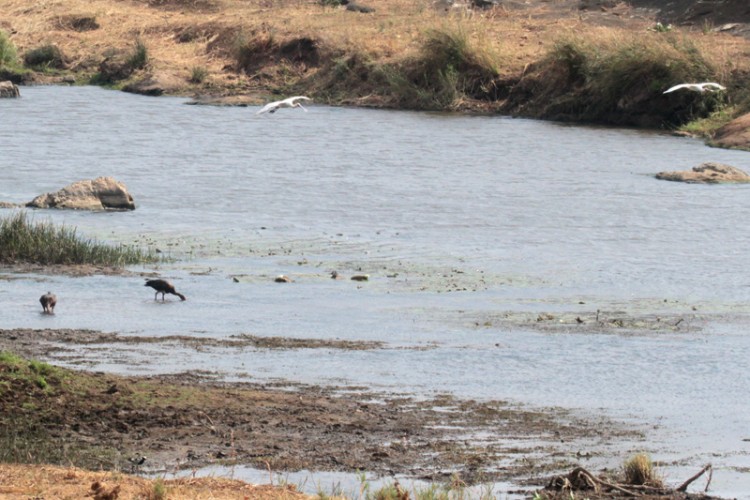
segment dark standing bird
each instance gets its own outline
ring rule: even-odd
[[[155,297],[156,301],[159,293],[162,293],[162,301],[164,301],[166,293],[172,294],[178,296],[181,300],[185,301],[186,297],[182,294],[176,291],[175,288],[169,281],[161,279],[153,279],[146,282],[144,286],[149,286],[156,290]]]
[[[54,308],[56,304],[57,300],[56,296],[50,292],[48,292],[42,296],[41,296],[39,300],[43,308],[43,312],[49,314],[54,314]]]
[[[143,455],[131,457],[127,459],[131,466],[131,473],[135,473],[140,470],[140,467],[147,461],[147,457]]]

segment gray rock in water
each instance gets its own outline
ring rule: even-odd
[[[18,87],[10,81],[2,81],[0,84],[0,98],[16,98],[20,97],[20,92]]]
[[[745,172],[735,167],[713,162],[706,162],[687,171],[678,171],[660,172],[655,175],[657,179],[690,183],[745,183],[750,182],[750,176]]]
[[[128,191],[125,185],[111,177],[100,177],[93,180],[85,180],[76,182],[56,192],[39,195],[25,206],[36,208],[51,208],[93,210],[134,210],[135,206],[133,198]]]

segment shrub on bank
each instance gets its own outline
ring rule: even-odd
[[[671,33],[655,33],[628,37],[605,41],[580,37],[559,40],[544,58],[523,78],[511,94],[509,107],[523,107],[525,114],[542,118],[649,127],[677,126],[710,114],[725,102],[722,94],[698,94],[687,91],[664,95],[663,91],[677,83],[713,80],[717,73],[694,44]]]
[[[117,49],[111,49],[105,52],[105,58],[99,65],[99,71],[91,78],[89,83],[97,85],[112,85],[129,78],[138,70],[146,68],[149,61],[149,53],[148,48],[144,42],[140,37],[136,37],[132,49],[128,51]]]
[[[17,66],[17,51],[15,46],[4,31],[0,31],[0,68],[11,68]]]
[[[54,45],[49,44],[31,50],[25,53],[23,57],[25,65],[39,69],[48,69],[46,68],[63,69],[65,66],[65,62],[64,57],[60,49]]]
[[[498,94],[498,71],[491,55],[471,45],[465,33],[460,30],[441,30],[435,29],[428,32],[418,55],[399,64],[382,70],[389,87],[387,92],[395,96],[400,107],[416,109],[453,109],[462,99],[495,100]]]
[[[18,59],[18,55],[16,47],[5,32],[0,29],[0,81],[9,80],[16,84],[26,83],[31,80],[32,75],[31,71],[23,68]]]
[[[428,31],[417,55],[400,61],[379,63],[366,54],[360,53],[349,54],[335,59],[318,78],[320,87],[316,92],[334,100],[351,99],[353,93],[369,96],[369,100],[390,107],[424,110],[438,110],[455,109],[459,103],[465,99],[491,101],[497,98],[502,90],[498,83],[498,71],[493,57],[487,52],[472,46],[467,37],[461,30],[433,30]]]
[[[320,64],[321,56],[320,42],[316,39],[308,37],[295,37],[283,40],[277,39],[272,33],[262,32],[248,38],[243,34],[238,35],[231,51],[238,70],[253,76],[258,71],[274,65],[282,66],[287,69],[277,73],[283,81],[288,79],[293,80],[303,75],[308,69],[316,67]]]
[[[75,228],[56,226],[50,222],[32,222],[23,211],[0,220],[0,263],[30,263],[46,265],[65,264],[82,264],[101,265],[118,267],[126,265],[159,261],[157,257],[150,252],[146,252],[134,247],[123,245],[112,246],[79,237]]]

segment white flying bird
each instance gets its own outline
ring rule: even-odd
[[[703,83],[687,83],[676,85],[670,88],[664,92],[664,94],[672,92],[681,89],[685,89],[703,93],[704,92],[708,92],[726,90],[726,87],[714,82],[705,82]]]
[[[308,101],[312,99],[305,96],[295,96],[279,101],[272,102],[267,104],[259,110],[256,114],[259,115],[265,113],[273,113],[279,109],[287,107],[290,108],[299,107],[306,111],[308,111],[302,105],[299,101],[306,100]]]

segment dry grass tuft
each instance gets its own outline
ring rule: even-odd
[[[131,500],[149,498],[180,499],[188,498],[195,499],[233,500],[239,498],[263,500],[287,500],[311,498],[296,491],[291,487],[275,487],[271,485],[254,485],[235,480],[217,478],[149,479],[112,472],[91,472],[76,468],[66,468],[46,465],[38,466],[7,464],[0,464],[0,496],[5,498],[96,498],[97,493],[99,498],[116,498],[120,500]]]
[[[625,483],[631,485],[644,485],[656,487],[662,486],[662,480],[658,477],[653,463],[648,454],[642,453],[634,456],[625,462],[623,466],[623,470],[625,478]]]

